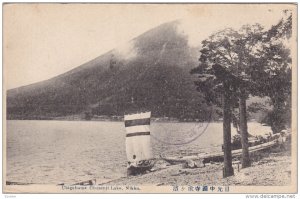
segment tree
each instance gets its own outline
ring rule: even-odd
[[[251,67],[251,63],[257,59],[256,54],[256,47],[262,37],[263,28],[259,24],[243,26],[238,32],[230,28],[223,30],[212,35],[206,40],[202,41],[202,46],[200,60],[199,58],[200,64],[198,71],[215,75],[213,71],[211,74],[211,68],[213,64],[218,64],[223,67],[225,71],[229,74],[228,76],[231,86],[234,91],[232,97],[233,101],[229,102],[234,104],[238,99],[240,116],[239,122],[240,132],[242,139],[242,149],[243,153],[242,158],[242,165],[244,168],[250,166],[250,161],[248,149],[247,113],[246,112],[246,100],[249,94],[248,89],[251,84],[248,74]],[[203,81],[201,80],[196,85],[203,85]]]
[[[212,69],[215,64],[220,65],[227,74],[227,79],[231,79],[230,87],[232,87],[230,106],[234,106],[238,98],[240,118],[239,121],[240,132],[242,139],[242,166],[246,167],[250,165],[250,161],[248,149],[248,136],[247,127],[246,100],[250,94],[263,97],[266,96],[270,97],[273,105],[273,110],[269,115],[273,132],[277,132],[282,129],[287,122],[287,116],[290,112],[291,80],[291,62],[290,53],[287,45],[291,36],[292,20],[292,15],[285,11],[285,17],[281,20],[268,31],[264,31],[263,27],[259,24],[243,26],[238,32],[230,28],[217,32],[202,42],[201,55],[199,59],[200,63],[199,67],[190,72],[200,74],[197,83],[198,89],[207,94],[209,100],[213,102],[213,97],[218,95],[218,88],[225,90],[224,83],[220,85],[220,79],[216,78],[216,71]]]
[[[289,44],[292,34],[292,14],[286,10],[285,15],[278,23],[262,34],[262,40],[256,47],[259,58],[252,65],[251,71],[248,71],[253,82],[255,82],[255,88],[251,91],[254,95],[270,97],[273,106],[273,110],[269,112],[267,120],[271,126],[274,134],[284,129],[286,124],[290,123],[291,97],[291,64],[292,60],[290,56]]]

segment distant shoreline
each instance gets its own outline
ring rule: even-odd
[[[109,116],[94,117],[90,119],[85,119],[81,117],[73,116],[69,117],[54,117],[34,118],[22,118],[14,117],[5,119],[8,121],[11,120],[16,120],[20,121],[24,120],[31,121],[29,120],[36,121],[88,121],[93,121],[112,122],[122,122],[124,121],[124,117],[123,116],[107,117]],[[186,119],[166,118],[158,118],[152,117],[151,120],[151,122],[155,122],[160,123],[164,122],[173,123],[194,123],[201,122],[199,123],[208,122],[221,123],[224,121],[221,119],[216,120],[214,119],[210,120],[202,121],[198,119]],[[261,122],[251,119],[252,120],[248,120],[248,122],[254,122],[261,123]]]
[[[64,118],[66,119],[51,118],[47,118],[39,119],[31,118],[17,119],[13,118],[11,119],[7,119],[7,121],[73,121],[90,122],[96,121],[105,122],[122,122],[125,120],[117,120],[109,119],[105,120],[101,119],[93,119],[89,120],[79,119],[70,119]],[[151,122],[164,123],[162,122],[175,123],[194,123],[201,122],[199,123],[208,122],[221,123],[222,121],[215,120],[207,121],[189,121],[171,120],[157,120],[157,118],[153,118],[152,120],[151,118]]]
[[[81,116],[77,115],[73,116],[55,117],[35,117],[23,118],[15,117],[7,118],[7,120],[33,120],[40,121],[38,120],[45,121],[91,121],[99,121],[116,122],[120,122],[124,121],[123,116],[111,116],[113,117],[107,116],[99,116],[93,117],[89,119],[85,119]],[[222,120],[215,120],[201,121],[198,119],[182,119],[163,117],[157,117],[159,118],[152,117],[151,120],[153,122],[163,122],[182,123],[186,123],[205,122],[222,122]]]

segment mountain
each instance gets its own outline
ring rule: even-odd
[[[197,92],[190,74],[190,69],[196,67],[198,63],[199,49],[188,46],[188,37],[178,31],[179,21],[172,22],[163,24],[135,38],[126,45],[120,47],[112,50],[70,71],[45,81],[13,89],[7,91],[7,119],[46,119],[78,114],[91,113],[94,115],[120,116],[127,112],[147,109],[152,111],[153,117],[196,118],[203,120],[208,119],[210,109],[205,104],[201,93]]]

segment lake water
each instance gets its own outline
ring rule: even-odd
[[[15,121],[9,120],[7,124],[7,181],[29,183],[47,184],[70,183],[74,183],[91,179],[112,179],[126,176],[125,128],[123,122],[81,121]],[[152,145],[155,157],[162,155],[189,155],[215,151],[221,151],[221,145],[223,141],[222,127],[222,123],[154,123],[151,124]],[[270,127],[262,126],[257,123],[248,123],[249,133],[256,135],[271,132]],[[235,134],[234,127],[231,134]]]

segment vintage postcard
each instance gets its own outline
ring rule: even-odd
[[[257,4],[153,4],[49,3],[3,3],[3,126],[3,193],[191,193],[195,194],[258,193],[281,193],[288,198],[297,192],[297,28],[297,3]]]

